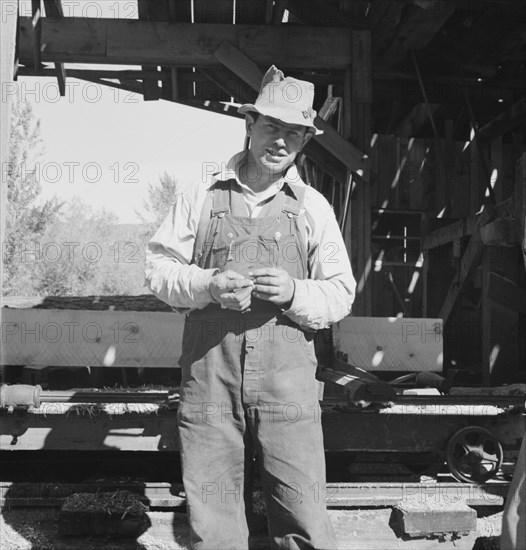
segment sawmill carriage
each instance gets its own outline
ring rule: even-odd
[[[507,450],[516,450],[524,432],[523,406],[526,386],[525,275],[526,152],[525,145],[526,101],[524,3],[505,0],[438,1],[204,0],[137,0],[137,20],[68,18],[59,0],[32,1],[33,17],[19,16],[3,35],[18,38],[16,79],[54,75],[64,95],[66,79],[74,78],[141,94],[145,101],[165,100],[238,117],[234,104],[254,100],[263,71],[274,62],[287,74],[316,83],[317,124],[325,133],[310,142],[297,162],[303,180],[323,193],[332,204],[347,245],[359,286],[352,316],[316,336],[326,450],[331,452],[440,457],[457,480],[481,484],[498,474]],[[183,317],[151,295],[29,298],[4,297],[2,305],[2,418],[0,435],[1,451],[178,451],[175,418]],[[75,68],[75,63],[92,63],[94,68]],[[133,65],[125,72],[110,65]],[[2,75],[10,73],[3,56]]]

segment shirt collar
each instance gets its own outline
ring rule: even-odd
[[[238,167],[243,159],[248,155],[248,151],[244,150],[236,154],[228,161],[226,165],[223,164],[221,170],[213,175],[214,179],[217,181],[227,181],[233,179],[243,188],[247,188],[247,186],[240,181],[238,174]],[[275,184],[278,190],[281,190],[286,182],[291,190],[295,195],[294,187],[289,184],[301,182],[303,183],[296,166],[293,162],[288,168],[285,173]]]

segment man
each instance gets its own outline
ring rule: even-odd
[[[178,418],[183,475],[193,549],[248,549],[248,536],[245,505],[254,457],[260,469],[272,549],[334,549],[337,545],[324,503],[325,463],[315,371],[317,366],[313,341],[314,333],[349,314],[356,289],[349,260],[333,211],[322,195],[302,182],[293,161],[315,132],[312,83],[285,77],[274,65],[266,73],[256,103],[240,106],[239,112],[246,115],[246,130],[251,142],[248,150],[235,155],[224,169],[210,180],[180,192],[170,214],[149,243],[146,261],[146,280],[154,294],[180,311],[187,311],[181,358],[182,378]]]

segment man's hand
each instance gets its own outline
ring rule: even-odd
[[[258,298],[268,301],[281,306],[286,304],[290,304],[294,296],[295,286],[293,280],[286,271],[280,268],[262,268],[253,270],[248,274],[254,281],[253,295]]]
[[[212,277],[209,286],[209,290],[214,300],[221,305],[222,309],[230,309],[243,312],[249,308],[251,303],[251,295],[254,285],[253,281],[232,270],[228,270]]]

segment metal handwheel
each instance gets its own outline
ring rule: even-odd
[[[463,482],[480,484],[484,483],[496,474],[501,466],[503,458],[502,446],[496,436],[487,429],[477,426],[468,426],[455,433],[449,441],[446,450],[446,461],[453,476],[458,480]]]

